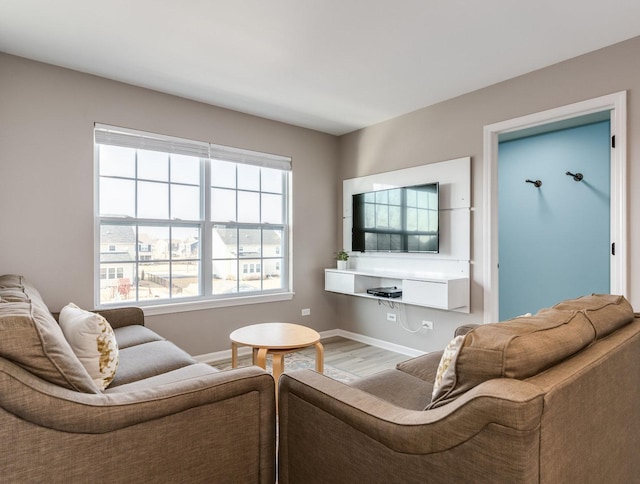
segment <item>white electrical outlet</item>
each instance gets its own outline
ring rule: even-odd
[[[310,308],[304,308],[306,309],[302,309],[301,314],[302,316],[306,316],[310,315]]]
[[[422,328],[429,330],[433,330],[433,322],[424,320],[422,322]]]
[[[395,322],[396,320],[396,314],[394,313],[387,313],[387,320]]]

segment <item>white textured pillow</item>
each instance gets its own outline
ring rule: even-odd
[[[63,334],[78,358],[98,387],[102,390],[106,389],[114,378],[119,361],[119,351],[114,332],[107,320],[98,314],[81,309],[73,303],[70,303],[60,311],[59,321]]]
[[[445,349],[441,358],[437,371],[432,393],[431,403],[434,403],[445,395],[455,386],[456,380],[456,361],[466,335],[460,335],[451,340]]]

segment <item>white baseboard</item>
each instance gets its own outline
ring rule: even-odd
[[[231,349],[224,350],[195,356],[194,357],[198,362],[210,364],[215,362],[227,360],[231,360]],[[251,347],[238,347],[238,357],[252,354],[251,353]]]
[[[391,343],[386,341],[339,329],[336,329],[320,333],[322,338],[325,338],[333,336],[339,336],[366,344],[409,356],[414,357],[423,355],[425,352],[404,346]]]
[[[355,333],[350,332],[338,329],[331,330],[320,332],[321,339],[325,339],[337,336],[352,340],[398,353],[413,357],[419,356],[425,354],[425,352],[404,346],[392,343],[382,340]],[[231,359],[231,349],[194,356],[194,358],[199,362],[210,364],[214,362]],[[251,347],[240,347],[238,350],[238,355],[243,356],[251,354]]]

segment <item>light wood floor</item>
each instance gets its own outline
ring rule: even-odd
[[[320,340],[324,347],[324,359],[325,363],[353,374],[362,377],[376,373],[386,369],[391,369],[395,367],[397,363],[407,360],[412,357],[341,337],[332,337],[326,339]],[[300,351],[309,356],[314,356],[315,349],[311,348]]]
[[[345,338],[336,336],[320,340],[324,348],[324,361],[326,365],[330,365],[339,369],[360,377],[364,377],[386,369],[393,369],[397,363],[407,360],[412,357],[406,355],[383,349]],[[311,347],[298,352],[311,358],[315,358],[315,348]],[[239,361],[239,366],[249,365],[250,356],[240,356]],[[223,366],[229,362],[214,362],[214,366]]]

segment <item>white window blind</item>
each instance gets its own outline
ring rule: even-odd
[[[292,167],[291,158],[285,156],[265,153],[244,149],[154,134],[96,124],[95,133],[95,142],[100,144],[156,151],[229,161],[244,164],[287,171],[291,171]]]

